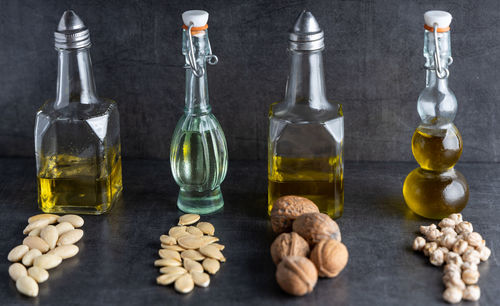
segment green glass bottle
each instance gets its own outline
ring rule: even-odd
[[[206,69],[206,63],[214,65],[219,61],[216,56],[212,54],[207,29],[208,13],[200,10],[191,10],[183,13],[183,53],[186,58],[185,66],[186,70],[186,93],[184,113],[177,125],[172,139],[170,159],[172,172],[175,179],[180,188],[177,205],[180,210],[190,213],[205,214],[211,213],[222,208],[224,204],[220,186],[226,175],[228,158],[226,140],[220,124],[212,113],[208,98],[208,89]]]

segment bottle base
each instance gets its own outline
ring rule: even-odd
[[[423,170],[422,168],[415,168],[407,177],[403,186],[403,193],[406,204],[415,213],[426,218],[433,219],[441,219],[453,213],[458,213],[464,209],[469,199],[469,187],[463,175],[452,168],[444,172]]]
[[[182,211],[186,213],[205,214],[209,214],[217,211],[223,208],[224,203],[220,187],[215,188],[217,189],[202,192],[190,191],[185,190],[181,188],[179,194],[177,202],[177,207]]]
[[[39,209],[45,213],[64,214],[78,214],[95,215],[99,215],[104,214],[112,210],[112,209],[118,201],[120,201],[122,194],[122,189],[119,189],[116,194],[110,203],[106,203],[104,204],[91,206],[91,205],[87,206],[75,205],[53,205],[49,207],[46,205],[42,205],[39,201]]]

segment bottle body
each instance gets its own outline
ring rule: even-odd
[[[37,167],[38,203],[40,209],[47,213],[72,213],[101,214],[111,209],[118,200],[122,192],[122,172],[120,138],[119,116],[117,104],[113,101],[96,97],[88,48],[82,50],[59,50],[59,67],[57,99],[44,104],[37,113],[35,125],[35,151]]]
[[[185,212],[206,214],[222,209],[224,203],[220,189],[220,185],[224,179],[227,171],[227,147],[224,134],[216,118],[211,114],[198,115],[185,113],[177,124],[171,144],[171,169],[175,180],[180,187],[179,195],[177,204],[180,209]]]
[[[344,193],[343,186],[343,117],[340,107],[338,115],[325,122],[294,122],[281,118],[273,118],[272,111],[269,119],[270,131],[268,145],[268,213],[270,213],[275,200],[284,195],[295,195],[305,197],[311,200],[317,205],[321,212],[326,213],[334,218],[340,217],[343,212]]]

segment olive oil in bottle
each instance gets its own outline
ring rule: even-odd
[[[308,198],[318,206],[320,211],[335,219],[343,214],[344,193],[343,188],[343,153],[344,119],[341,105],[328,101],[325,95],[323,64],[324,34],[311,12],[302,11],[289,35],[290,70],[283,102],[272,104],[269,114],[268,161],[268,202],[267,209],[269,214],[275,200],[281,196],[294,195]]]
[[[35,127],[35,152],[37,165],[38,199],[39,208],[47,213],[77,213],[100,214],[110,210],[122,194],[122,173],[120,145],[119,112],[116,103],[111,100],[99,98],[96,92],[90,57],[90,42],[89,31],[80,18],[72,11],[65,11],[54,34],[56,49],[58,53],[58,74],[56,99],[47,101],[37,113]]]
[[[343,178],[342,167],[339,166],[339,156],[331,157],[297,158],[278,156],[272,156],[272,166],[269,172],[268,197],[268,213],[271,213],[272,205],[279,197],[291,194],[308,198],[316,204],[321,211],[326,213],[333,217],[341,217],[343,210]]]

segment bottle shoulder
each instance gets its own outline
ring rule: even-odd
[[[343,112],[341,104],[329,102],[329,106],[318,109],[313,108],[306,104],[296,104],[291,106],[284,102],[277,102],[270,106],[269,116],[270,120],[274,119],[294,124],[319,124],[333,120],[343,118]]]
[[[100,98],[98,103],[88,104],[84,104],[76,102],[71,102],[59,108],[54,101],[48,100],[41,106],[37,113],[37,117],[42,116],[57,120],[80,120],[85,121],[96,117],[100,117],[108,115],[118,115],[118,108],[116,102],[110,99]]]

